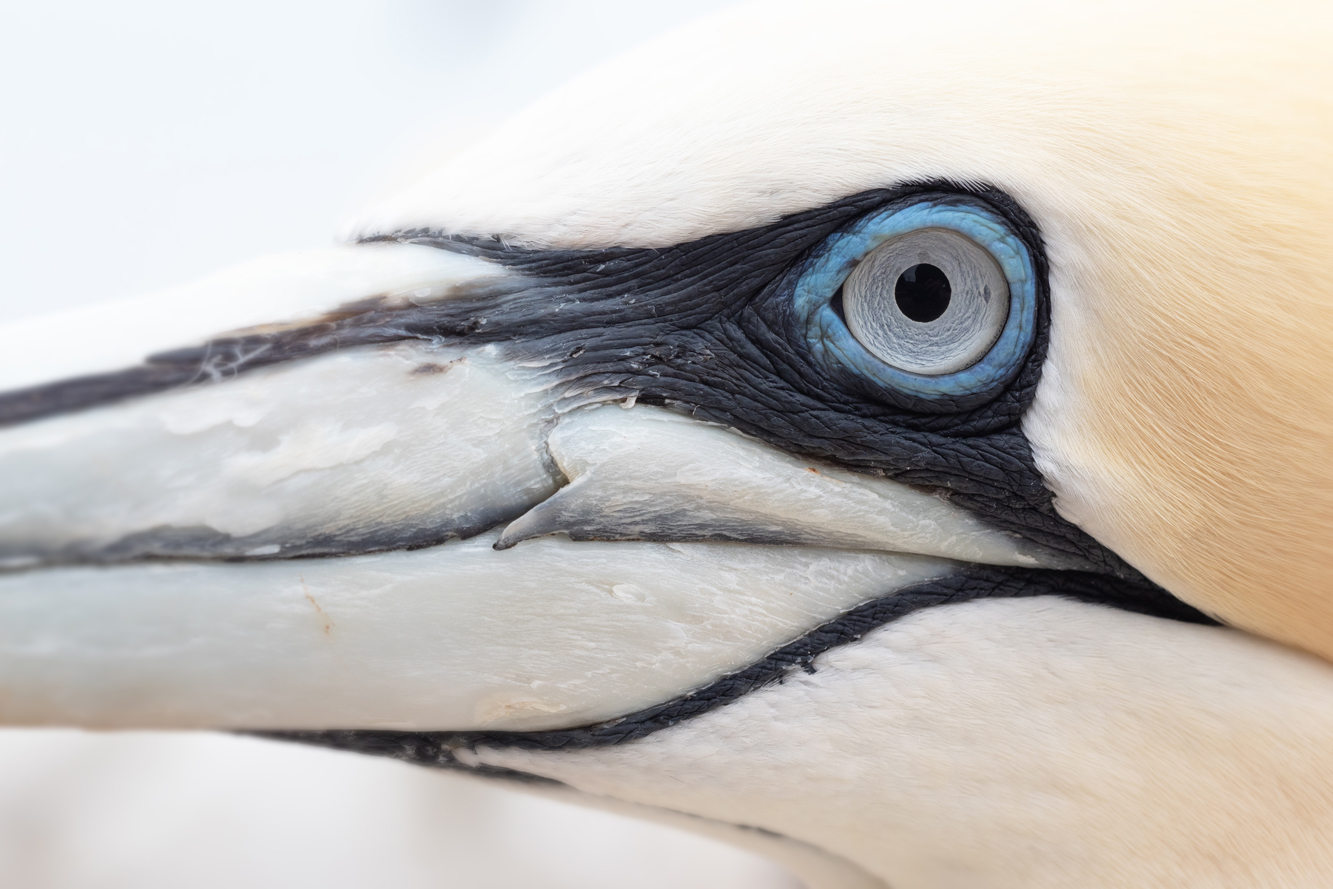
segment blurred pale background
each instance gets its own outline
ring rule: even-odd
[[[569,76],[720,3],[511,2],[234,0],[228,3],[100,2],[29,3],[6,0],[0,11],[0,318],[10,319],[173,285],[250,256],[328,244],[340,216],[416,144],[446,145],[511,112]],[[788,887],[791,880],[767,861],[697,838],[389,762],[219,735],[120,734],[0,731],[0,886],[16,889],[146,889],[189,887],[552,889],[559,887]]]

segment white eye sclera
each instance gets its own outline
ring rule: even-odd
[[[843,311],[850,333],[876,358],[903,371],[930,376],[952,374],[978,363],[988,352],[1003,332],[1010,312],[1010,293],[1005,274],[990,253],[967,237],[947,229],[926,228],[892,238],[871,251],[852,272],[843,285]]]

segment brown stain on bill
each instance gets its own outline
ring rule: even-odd
[[[331,631],[334,625],[331,619],[309,591],[305,581],[303,575],[299,575],[300,582],[304,596],[312,605],[315,609],[323,625],[323,631],[326,636],[331,636]]]

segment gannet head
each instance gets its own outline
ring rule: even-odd
[[[448,164],[368,207],[349,228],[350,247],[248,267],[181,293],[10,331],[5,347],[15,391],[0,400],[0,472],[6,481],[0,548],[12,572],[0,580],[0,718],[8,722],[320,731],[322,740],[449,763],[550,774],[529,761],[478,758],[477,749],[588,746],[636,740],[741,698],[902,616],[943,602],[1062,596],[1085,604],[976,611],[933,639],[965,650],[991,614],[1006,644],[1114,625],[1121,640],[1141,626],[1189,651],[1284,658],[1234,632],[1188,626],[1209,618],[1328,657],[1333,647],[1327,576],[1333,473],[1322,456],[1333,422],[1333,397],[1322,382],[1332,351],[1327,15],[1318,9],[1198,17],[1195,9],[1042,10],[1014,26],[1006,11],[851,6],[733,11],[681,32],[565,87]],[[1132,673],[1152,658],[1121,646],[1091,654]],[[81,329],[90,344],[51,350],[50,335]]]

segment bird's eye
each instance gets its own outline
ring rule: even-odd
[[[895,204],[830,237],[801,272],[794,300],[816,358],[837,374],[890,396],[907,396],[918,406],[952,409],[986,399],[1015,376],[1035,337],[1036,279],[1030,248],[995,211],[976,199],[958,195],[937,195]]]

